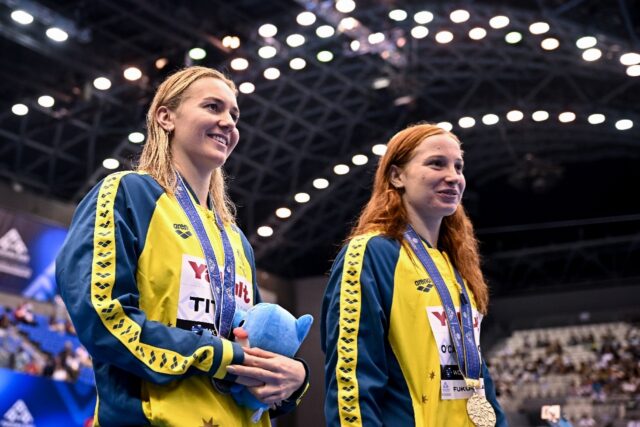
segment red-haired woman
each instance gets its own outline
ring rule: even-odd
[[[377,169],[372,195],[333,266],[323,304],[322,327],[322,345],[326,354],[325,377],[327,390],[325,412],[328,425],[371,426],[492,426],[505,424],[504,417],[495,397],[495,390],[481,357],[479,339],[482,316],[488,311],[488,289],[479,265],[478,249],[472,225],[461,204],[465,183],[462,151],[457,137],[435,125],[419,124],[404,129],[391,139]]]

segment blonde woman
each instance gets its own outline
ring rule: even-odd
[[[294,408],[308,386],[308,372],[303,362],[256,349],[244,348],[232,341],[231,322],[235,308],[246,309],[260,301],[256,278],[253,252],[246,238],[235,224],[233,206],[227,197],[222,167],[240,140],[237,125],[240,116],[234,83],[216,70],[202,67],[190,67],[169,76],[159,87],[147,114],[147,140],[136,172],[120,172],[110,175],[92,189],[77,208],[66,242],[57,259],[57,282],[81,341],[93,356],[98,400],[94,420],[95,425],[114,426],[147,425],[186,426],[216,425],[225,426],[271,425],[266,413],[257,424],[250,423],[251,411],[237,405],[226,391],[233,382],[245,384],[258,399],[273,406],[271,417]]]

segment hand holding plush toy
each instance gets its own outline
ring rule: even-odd
[[[255,347],[291,358],[297,351],[309,332],[313,319],[311,315],[304,315],[297,319],[289,312],[277,304],[259,303],[245,312],[237,309],[233,319],[234,333],[237,342],[244,346]],[[270,407],[256,399],[243,385],[235,384],[231,389],[231,393],[235,401],[241,405],[257,411],[251,416],[254,423],[258,421],[264,411]]]

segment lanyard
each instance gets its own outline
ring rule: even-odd
[[[177,180],[176,197],[179,203],[194,229],[202,250],[206,258],[207,270],[214,300],[215,308],[214,313],[214,329],[218,336],[227,338],[230,332],[235,310],[235,300],[234,296],[235,282],[235,260],[229,239],[219,215],[215,213],[216,224],[219,229],[223,246],[224,260],[224,278],[220,273],[215,254],[205,230],[204,226],[189,195],[188,190],[181,176],[177,173]]]
[[[403,235],[433,281],[444,307],[451,337],[455,347],[458,365],[465,379],[478,380],[480,376],[480,370],[481,364],[479,352],[474,338],[473,323],[473,315],[470,300],[463,281],[458,271],[454,268],[456,279],[462,290],[460,296],[461,323],[456,315],[455,308],[445,282],[428,252],[424,247],[420,238],[410,224]]]

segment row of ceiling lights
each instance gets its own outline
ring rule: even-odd
[[[510,122],[518,122],[524,119],[525,115],[521,110],[511,110],[505,114],[506,120]],[[531,114],[531,119],[535,122],[543,122],[551,118],[551,114],[545,110],[537,110]],[[586,120],[593,125],[598,125],[606,122],[606,115],[599,113],[587,115]],[[575,113],[570,111],[565,111],[558,114],[558,121],[562,123],[569,123],[575,121],[577,117]],[[476,125],[476,120],[470,116],[463,116],[457,122],[458,126],[463,129],[467,129]],[[484,125],[489,126],[496,125],[500,120],[500,116],[490,113],[482,116],[481,121]],[[628,119],[620,119],[615,122],[616,129],[623,131],[633,128],[633,121]],[[328,188],[330,184],[329,180],[325,178],[317,178],[312,181],[312,186],[318,190],[322,190]],[[341,163],[333,166],[333,172],[337,175],[345,175],[349,173],[351,169],[349,165],[345,163]],[[363,154],[357,154],[352,157],[351,162],[354,166],[359,166],[367,164],[369,160],[367,156]],[[274,232],[273,227],[266,225],[257,228],[257,234],[262,237],[268,237],[272,236]],[[276,217],[283,219],[289,218],[292,214],[292,210],[287,207],[281,207],[275,210]],[[301,204],[309,202],[311,198],[309,194],[305,192],[294,194],[294,199],[297,203]],[[371,147],[371,152],[377,156],[385,155],[386,150],[386,144],[377,144]],[[454,125],[450,122],[443,121],[436,124],[447,131],[453,131]]]
[[[603,52],[596,47],[597,39],[591,35],[577,39],[576,46],[583,50],[582,56],[585,61],[594,61],[601,58]],[[418,25],[411,30],[413,38],[425,38],[428,34],[428,28],[421,25],[433,22],[434,16],[431,11],[419,11],[412,17]],[[633,52],[621,54],[619,61],[627,67],[627,74],[633,77],[640,76],[640,54]],[[14,10],[10,16],[23,26],[33,22],[33,16],[22,10]],[[275,25],[267,23],[259,27],[258,33],[267,40],[276,37],[278,30]],[[496,29],[506,28],[510,22],[508,16],[498,15],[489,19],[489,27]],[[550,24],[541,21],[530,24],[529,31],[535,35],[541,35],[550,31]],[[455,23],[462,23],[470,19],[470,13],[462,8],[450,13],[450,20]],[[316,22],[316,17],[312,12],[304,11],[295,18],[300,25],[309,26]],[[127,67],[123,73],[124,78],[130,81],[140,80],[143,71],[136,67]],[[102,91],[110,89],[112,82],[108,77],[100,76],[93,80],[93,87]],[[245,71],[249,66],[248,59],[237,57],[230,61],[230,67],[236,71]],[[290,34],[285,40],[290,47],[300,47],[306,42],[302,34]],[[274,58],[278,51],[274,46],[266,45],[259,48],[258,53],[263,59]],[[240,45],[240,39],[236,36],[225,36],[221,44],[230,49],[237,49]],[[445,44],[453,41],[453,33],[445,30],[436,33],[435,38],[438,43]],[[408,16],[407,12],[401,9],[395,9],[389,12],[389,18],[397,22],[404,21]],[[335,33],[335,29],[328,25],[321,25],[316,30],[317,35],[323,38],[330,37]],[[556,38],[550,37],[541,40],[541,47],[546,50],[552,50],[560,46]],[[290,69],[300,70],[306,67],[306,59],[294,56],[289,62]],[[469,37],[474,40],[480,40],[486,36],[486,29],[476,26],[469,31]],[[280,77],[281,73],[277,67],[267,67],[262,74],[268,80],[274,80]],[[206,58],[206,51],[198,46],[188,52],[190,59],[199,60]],[[43,95],[38,98],[38,104],[44,108],[52,108],[56,100],[49,95]],[[522,39],[523,35],[515,30],[505,34],[505,41],[509,43],[519,43]],[[355,2],[346,0],[346,4],[338,0],[335,5],[336,9],[342,12],[355,9]],[[238,87],[239,91],[245,94],[249,94],[255,91],[255,84],[251,82],[241,82]],[[17,115],[27,115],[29,110],[27,105],[20,103],[12,106],[12,112]],[[318,62],[330,62],[334,56],[332,52],[324,50],[317,53]],[[345,17],[337,29],[352,28],[358,23],[354,18]],[[384,33],[374,33],[369,35],[369,43],[375,44],[384,40]],[[167,63],[166,58],[159,58],[155,66],[162,69]],[[352,50],[358,50],[360,45],[359,40],[352,40],[351,44]],[[66,41],[66,37],[51,38],[58,41]],[[54,27],[51,33],[56,34],[58,29]],[[349,23],[345,24],[346,19]]]

